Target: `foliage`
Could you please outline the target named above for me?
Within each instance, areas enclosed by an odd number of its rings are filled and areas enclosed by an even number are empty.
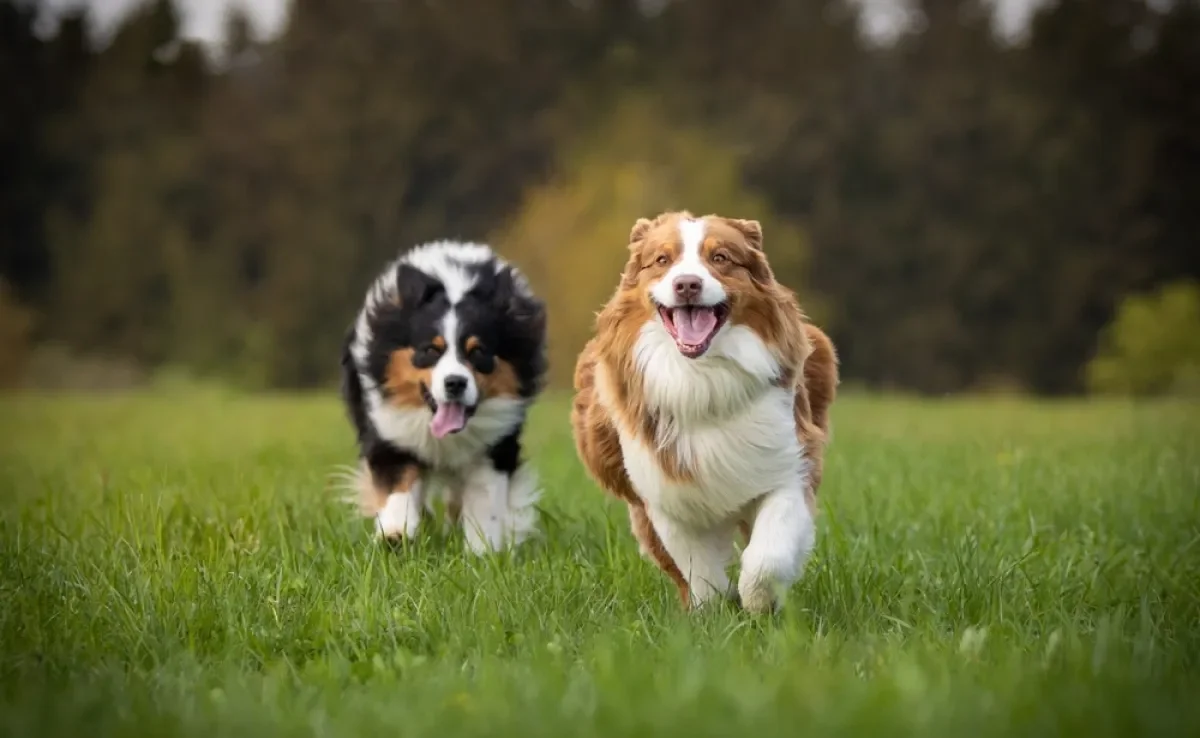
[[[22,379],[30,347],[29,344],[33,326],[33,313],[18,302],[10,287],[0,278],[0,388],[14,385]]]
[[[704,133],[672,123],[664,110],[642,95],[622,99],[594,130],[570,146],[553,181],[531,189],[512,223],[493,239],[503,254],[523,267],[537,293],[553,308],[549,329],[553,378],[561,385],[570,386],[575,357],[593,331],[593,317],[615,288],[628,255],[628,235],[636,218],[670,209],[689,209],[695,214],[720,213],[761,220],[773,268],[781,279],[794,286],[801,282],[805,243],[796,228],[773,217],[763,199],[742,187],[736,154]]]
[[[1200,396],[1200,283],[1189,281],[1169,284],[1152,294],[1130,296],[1123,301],[1112,324],[1105,331],[1103,343],[1097,355],[1088,366],[1088,383],[1095,392],[1137,395],[1159,395],[1182,394]]]
[[[330,398],[202,396],[187,388],[179,395],[0,400],[0,734],[15,736],[315,736],[322,735],[735,736],[853,735],[910,736],[1193,735],[1198,722],[1200,559],[1194,552],[1199,516],[1196,407],[1170,403],[907,402],[846,397],[835,406],[837,434],[827,463],[815,559],[779,617],[754,619],[722,606],[690,616],[680,613],[671,583],[638,554],[623,508],[590,484],[574,457],[562,399],[541,403],[530,418],[528,446],[546,484],[546,537],[515,556],[480,561],[432,531],[416,545],[394,553],[372,543],[369,529],[328,487],[329,474],[352,458],[352,433]]]
[[[695,210],[742,207],[773,216],[774,243],[791,244],[771,257],[839,344],[845,378],[868,386],[943,392],[1001,385],[1053,394],[1078,391],[1097,336],[1124,297],[1182,278],[1199,278],[1200,106],[1200,2],[1148,3],[1143,0],[1063,0],[1041,6],[1021,46],[998,41],[981,0],[918,0],[921,22],[890,45],[869,44],[858,31],[857,5],[840,0],[765,0],[746,14],[724,0],[577,2],[566,0],[440,1],[294,0],[284,34],[263,44],[246,32],[245,19],[231,18],[231,59],[214,67],[194,45],[172,43],[178,24],[171,0],[143,3],[106,48],[89,48],[81,19],[68,17],[57,37],[41,40],[25,0],[0,0],[0,87],[12,91],[0,120],[0,273],[45,320],[37,337],[155,367],[169,363],[250,386],[311,387],[333,379],[340,340],[370,277],[397,252],[425,239],[537,231],[538,255],[568,230],[605,244],[625,239],[616,223],[669,204]],[[579,263],[539,282],[550,290],[559,369],[603,294],[609,249],[576,248],[557,245],[548,264]],[[678,151],[681,182],[622,162]],[[699,147],[711,147],[711,170],[700,163]],[[588,147],[616,151],[613,163]],[[784,237],[782,223],[805,235]]]

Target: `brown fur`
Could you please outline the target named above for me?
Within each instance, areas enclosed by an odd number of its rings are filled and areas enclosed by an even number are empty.
[[[596,354],[594,339],[586,346],[577,363],[574,380],[575,395],[571,415],[572,428],[578,454],[584,461],[590,473],[601,487],[628,504],[632,530],[641,546],[678,587],[685,604],[688,600],[688,585],[680,570],[667,552],[647,516],[643,503],[634,490],[625,470],[617,431],[596,398],[595,376]]]
[[[488,374],[477,371],[473,371],[478,386],[484,398],[501,397],[515,397],[519,396],[520,383],[514,367],[507,361],[497,358],[494,363],[494,370]]]
[[[388,392],[388,402],[401,407],[421,407],[426,404],[421,391],[421,383],[430,388],[432,381],[432,368],[422,369],[413,366],[412,359],[415,351],[409,347],[392,352],[387,368],[385,387]],[[492,372],[487,374],[477,371],[472,371],[483,397],[519,397],[520,381],[514,367],[507,361],[497,358]],[[433,339],[434,346],[444,347],[445,340],[439,336]],[[472,341],[478,344],[478,339],[473,337],[467,340],[467,350],[470,350]]]
[[[628,503],[632,529],[642,547],[675,583],[686,606],[689,601],[688,584],[652,527],[643,504],[625,473],[617,426],[654,449],[658,419],[647,409],[641,376],[635,369],[633,350],[643,326],[657,311],[649,296],[649,287],[680,257],[679,220],[694,217],[686,211],[664,213],[652,220],[640,218],[631,230],[628,260],[618,289],[597,317],[597,333],[580,354],[575,370],[575,396],[571,417],[577,451],[594,480],[605,490]],[[827,335],[806,321],[793,293],[775,281],[762,249],[762,230],[757,222],[706,215],[706,239],[701,248],[710,270],[730,295],[730,323],[747,325],[773,349],[783,369],[783,381],[794,389],[796,428],[814,472],[807,496],[810,508],[815,508],[816,490],[820,483],[829,412],[837,381],[836,355]],[[655,450],[663,472],[677,481],[689,481],[692,472],[682,464],[672,447]],[[611,404],[611,411],[601,406],[597,395],[602,391]],[[751,526],[744,520],[739,527],[748,538]]]
[[[690,602],[690,587],[682,573],[666,549],[654,528],[642,501],[638,498],[635,502],[630,502],[628,506],[632,531],[643,550],[668,576],[676,586],[683,605],[687,607]]]
[[[421,369],[414,367],[412,361],[414,350],[406,347],[393,352],[389,358],[386,374],[385,389],[387,390],[388,402],[401,407],[422,407],[426,405],[421,392],[421,384],[424,383],[426,387],[430,386],[432,379],[432,369]]]
[[[837,357],[833,344],[825,333],[812,324],[804,324],[812,350],[803,367],[802,381],[797,383],[795,412],[797,432],[804,445],[806,456],[810,464],[811,484],[806,498],[815,517],[816,511],[815,498],[823,477],[824,450],[828,442],[830,429],[829,410],[835,398],[838,379]]]
[[[421,473],[419,468],[415,464],[404,468],[394,485],[390,485],[374,476],[364,461],[357,476],[358,496],[359,508],[365,516],[373,517],[379,514],[385,507],[389,496],[393,494],[407,494],[419,480]]]

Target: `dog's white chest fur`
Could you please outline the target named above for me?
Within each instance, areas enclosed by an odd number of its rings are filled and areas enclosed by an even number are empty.
[[[650,324],[637,344],[637,364],[642,372],[648,408],[658,416],[658,436],[654,442],[677,459],[691,481],[679,482],[663,467],[659,454],[629,428],[619,428],[625,467],[636,490],[648,504],[682,522],[706,528],[737,516],[751,503],[777,489],[799,485],[807,471],[795,427],[792,391],[771,384],[778,365],[759,339],[743,327],[723,332],[703,360],[686,359]]]
[[[707,527],[737,515],[751,502],[778,488],[796,484],[802,473],[802,451],[795,436],[790,393],[773,387],[736,416],[706,424],[688,425],[678,429],[673,440],[660,439],[673,453],[693,481],[683,483],[674,481],[665,471],[656,454],[642,441],[621,432],[621,440],[626,469],[637,491],[648,503],[679,520],[703,527]]]

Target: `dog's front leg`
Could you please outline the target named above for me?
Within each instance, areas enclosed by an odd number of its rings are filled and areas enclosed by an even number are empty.
[[[798,483],[793,487],[784,488],[768,494],[759,501],[753,520],[749,543],[743,552],[738,588],[743,608],[751,612],[765,612],[775,609],[781,602],[787,590],[800,576],[815,544],[815,528],[812,514],[802,485]]]
[[[504,544],[504,516],[508,506],[509,475],[486,464],[466,475],[462,496],[461,519],[467,547],[476,554],[501,550]]]
[[[651,506],[647,506],[648,515],[661,542],[682,575],[687,587],[689,604],[693,607],[699,606],[717,595],[728,595],[730,583],[726,570],[733,553],[733,524],[722,524],[706,530],[701,530],[681,522]]]
[[[388,490],[384,505],[379,511],[376,518],[376,527],[379,534],[385,538],[392,540],[413,538],[416,534],[421,521],[424,504],[425,494],[423,481],[416,467],[410,467],[404,471],[394,485]]]
[[[519,544],[536,532],[538,516],[536,506],[540,493],[536,473],[524,463],[511,473],[495,469],[489,463],[474,470],[466,476],[461,495],[461,520],[468,549],[477,554],[499,551]]]

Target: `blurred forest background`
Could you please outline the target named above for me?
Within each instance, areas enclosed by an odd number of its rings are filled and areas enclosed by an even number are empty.
[[[1000,390],[1058,394],[1094,389],[1157,394],[1200,386],[1200,1],[1062,0],[1042,7],[1021,39],[1002,40],[980,0],[916,0],[919,23],[887,43],[863,36],[856,6],[837,0],[294,0],[282,34],[257,41],[246,19],[232,14],[221,54],[177,39],[178,18],[167,0],[150,1],[102,45],[91,44],[83,17],[65,16],[55,35],[37,34],[37,2],[0,0],[0,382],[44,387],[129,386],[170,372],[253,388],[325,387],[336,375],[341,339],[373,274],[400,250],[432,237],[488,239],[526,271],[550,305],[554,376],[563,385],[596,311],[614,288],[632,221],[670,207],[761,219],[774,268],[838,342],[848,384],[929,393]]]

